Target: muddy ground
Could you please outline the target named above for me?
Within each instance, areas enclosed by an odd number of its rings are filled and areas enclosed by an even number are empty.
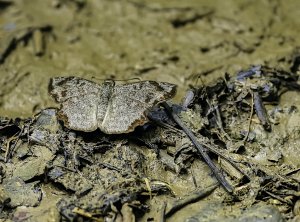
[[[217,181],[203,160],[186,154],[178,158],[175,166],[173,158],[176,154],[176,149],[184,143],[183,139],[175,145],[166,141],[159,158],[156,150],[143,139],[141,143],[128,143],[127,138],[107,136],[98,131],[90,134],[70,131],[58,123],[53,110],[40,111],[48,107],[60,107],[48,94],[49,78],[60,76],[78,76],[100,83],[104,79],[126,80],[135,78],[168,82],[178,85],[173,103],[180,103],[189,88],[215,84],[220,77],[224,79],[225,72],[234,77],[240,70],[246,70],[252,65],[263,65],[294,74],[293,78],[299,74],[300,19],[300,2],[296,0],[282,1],[196,1],[80,0],[14,1],[0,0],[0,117],[21,118],[21,123],[9,122],[11,132],[17,132],[19,127],[33,126],[27,134],[36,140],[35,127],[49,130],[51,142],[26,143],[24,134],[17,142],[14,133],[4,131],[1,137],[1,187],[0,198],[1,210],[0,219],[4,221],[49,221],[72,220],[117,220],[160,221],[165,207],[166,213],[176,198],[185,197],[196,190],[205,190]],[[225,152],[228,156],[250,163],[240,167],[250,175],[250,182],[238,176],[226,175],[235,188],[235,196],[227,192],[220,185],[204,199],[192,204],[167,217],[166,221],[270,221],[299,220],[300,141],[299,128],[300,95],[298,91],[288,89],[281,93],[277,102],[266,102],[267,111],[272,117],[272,130],[264,130],[254,113],[248,137],[255,134],[253,141],[247,139],[242,152],[231,144]],[[104,197],[119,203],[108,204],[98,196],[101,192],[114,196]],[[206,126],[198,119],[192,119],[189,128]],[[78,153],[83,163],[76,165],[71,153]],[[12,144],[16,144],[12,155],[7,159],[6,150]],[[47,125],[39,123],[37,118],[47,118]],[[246,132],[248,126],[239,122]],[[117,170],[131,168],[124,173]],[[236,134],[231,129],[230,139]],[[237,136],[234,141],[245,141]],[[276,107],[281,110],[279,114],[274,111]],[[221,160],[212,156],[222,166]],[[247,105],[252,104],[250,95]],[[67,152],[61,152],[61,147],[65,148]],[[244,116],[243,122],[249,123]],[[45,145],[51,143],[51,149]],[[198,107],[193,107],[193,113]]]

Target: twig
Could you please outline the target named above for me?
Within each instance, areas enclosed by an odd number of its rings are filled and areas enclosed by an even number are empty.
[[[214,148],[213,149],[210,145],[206,144],[205,143],[205,147],[210,151],[214,153],[225,160],[226,161],[230,163],[235,169],[243,175],[249,180],[250,180],[250,177],[238,167],[238,166],[234,163],[239,161],[234,160],[231,158],[226,156]]]
[[[72,212],[82,216],[86,218],[90,219],[97,222],[103,222],[104,220],[105,219],[93,217],[93,214],[92,214],[88,212],[83,209],[81,209],[77,207],[75,207],[72,211]]]
[[[169,217],[177,211],[189,204],[192,203],[193,203],[207,196],[213,192],[218,186],[218,184],[214,184],[204,189],[202,189],[200,190],[199,188],[186,197],[187,198],[180,199],[174,202],[172,207],[167,211],[165,216],[168,217]]]
[[[292,205],[293,205],[292,201],[288,200],[286,200],[277,195],[274,194],[268,191],[264,190],[264,192],[268,194],[270,196],[278,200],[291,206]]]
[[[264,105],[263,104],[262,99],[258,92],[253,92],[254,100],[254,107],[258,118],[265,129],[265,130],[270,131],[271,131],[271,126],[266,109]]]
[[[213,162],[205,151],[206,150],[197,140],[196,136],[188,129],[177,115],[173,112],[171,108],[168,104],[167,102],[162,103],[162,104],[166,109],[170,115],[171,115],[174,120],[182,129],[190,139],[197,149],[205,161],[211,169],[217,179],[225,189],[227,192],[231,193],[233,192],[233,188],[232,187],[227,181],[220,171]]]
[[[221,116],[220,111],[218,106],[215,106],[215,111],[217,119],[217,124],[223,134],[226,136],[228,140],[232,141],[231,137],[227,134],[223,127],[222,119]]]
[[[208,104],[211,111],[213,115],[216,120],[217,125],[220,130],[225,136],[228,140],[232,141],[231,137],[227,134],[223,127],[223,125],[222,120],[220,112],[218,105],[212,105],[208,99],[206,99],[207,104]],[[224,140],[224,138],[222,134],[220,134],[221,140]]]
[[[251,93],[251,109],[248,125],[248,129],[246,134],[243,140],[243,144],[244,143],[246,142],[249,135],[251,123],[252,122],[252,118],[254,110],[254,96],[252,91]]]
[[[165,222],[165,218],[166,206],[167,206],[166,202],[164,202],[161,210],[160,218],[160,222]]]
[[[5,153],[4,162],[6,163],[8,160],[12,151],[11,146],[10,148],[10,144],[15,138],[16,140],[14,144],[14,148],[15,147],[19,139],[19,137],[15,135],[19,134],[17,132],[16,134],[12,136],[12,137],[7,140],[6,149]]]
[[[181,131],[171,125],[167,123],[165,123],[162,121],[160,121],[154,118],[151,118],[151,117],[149,114],[148,117],[151,121],[159,126],[174,132],[177,133],[181,134]]]

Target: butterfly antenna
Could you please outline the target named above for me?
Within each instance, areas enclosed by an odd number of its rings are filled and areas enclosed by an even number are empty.
[[[120,79],[114,80],[115,81],[129,81],[136,80],[141,81],[143,80],[139,77],[133,77],[135,78],[126,79],[122,79],[124,80]]]
[[[115,82],[120,81],[129,81],[136,80],[141,81],[143,80],[139,77],[136,77],[128,79],[116,79],[110,78],[112,79],[106,78],[104,79],[98,78],[94,76],[92,76],[92,79],[100,80],[106,82],[111,83],[109,82],[113,83],[114,86],[115,84]]]
[[[97,78],[99,77],[92,76],[91,79],[92,79],[103,81],[107,81],[105,80],[112,81],[116,81],[112,78]]]

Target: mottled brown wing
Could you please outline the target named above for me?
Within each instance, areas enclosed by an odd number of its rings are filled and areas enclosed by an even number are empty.
[[[87,132],[96,130],[98,127],[98,121],[102,121],[105,114],[108,102],[107,93],[102,92],[108,88],[103,85],[99,85],[95,83],[81,78],[75,77],[59,77],[51,79],[49,86],[49,93],[62,105],[58,113],[58,117],[62,120],[67,128],[75,130],[83,131]],[[106,97],[101,95],[101,94],[106,95]]]
[[[132,131],[136,128],[134,127],[145,124],[148,120],[146,115],[146,111],[150,108],[159,103],[171,98],[175,95],[176,91],[176,86],[172,84],[166,83],[160,83],[152,81],[144,81],[140,82],[116,86],[115,86],[111,96],[109,102],[105,117],[99,127],[102,131],[108,134],[114,134],[127,133]]]

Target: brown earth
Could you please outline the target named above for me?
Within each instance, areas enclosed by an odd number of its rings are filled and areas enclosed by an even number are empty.
[[[125,80],[136,78],[168,82],[178,85],[178,92],[173,101],[180,103],[190,85],[205,85],[214,82],[226,73],[233,75],[251,65],[265,65],[290,71],[299,52],[300,36],[300,2],[296,0],[243,1],[227,0],[206,1],[192,0],[187,1],[137,0],[54,0],[45,1],[33,0],[29,2],[24,0],[8,1],[0,0],[0,116],[12,118],[29,118],[46,107],[59,107],[48,94],[48,85],[50,77],[63,76],[78,76],[98,82],[106,79]],[[267,212],[279,221],[283,218],[296,221],[300,214],[297,200],[287,200],[269,199],[264,202],[277,208],[255,205],[250,192],[249,203],[244,200],[234,202],[229,195],[219,186],[208,199],[192,204],[170,217],[170,221],[221,221],[231,221],[235,218],[243,217],[240,209],[246,209],[246,215],[254,214],[261,215]],[[259,144],[252,157],[270,174],[279,174],[298,169],[300,164],[299,157],[299,113],[291,115],[284,113],[271,133],[264,132],[258,125],[252,128],[258,135]],[[113,142],[116,147],[127,147],[122,155],[126,156],[142,154],[148,157],[143,162],[147,167],[147,177],[170,184],[174,193],[179,197],[194,191],[195,187],[206,187],[214,182],[208,167],[202,160],[194,161],[188,174],[181,175],[165,170],[157,160],[153,152],[146,148],[128,147],[120,142]],[[3,219],[22,221],[22,211],[30,212],[30,221],[36,221],[43,216],[43,221],[59,221],[60,217],[56,205],[60,199],[71,194],[50,183],[43,183],[40,187],[43,193],[41,202],[37,208],[22,199],[22,205],[16,204],[12,211],[7,211]],[[150,211],[138,218],[142,221],[157,221],[164,203],[169,201],[170,195],[155,196],[147,202],[152,207]],[[280,99],[280,107],[300,107],[298,91],[284,93]],[[122,166],[115,157],[114,150],[99,159]],[[46,162],[53,158],[51,153],[44,152],[42,161]],[[14,166],[6,165],[7,175],[16,173]],[[26,163],[19,163],[17,174],[24,178],[24,172],[20,172]],[[286,205],[281,205],[281,201],[290,203],[288,210]],[[299,181],[299,173],[292,179]],[[276,149],[280,149],[280,154],[276,155]],[[267,158],[273,155],[271,163]],[[299,198],[299,192],[292,196]],[[73,188],[77,195],[78,189]],[[25,210],[19,206],[26,206]],[[34,164],[41,165],[40,161]],[[35,156],[40,156],[34,151]]]

